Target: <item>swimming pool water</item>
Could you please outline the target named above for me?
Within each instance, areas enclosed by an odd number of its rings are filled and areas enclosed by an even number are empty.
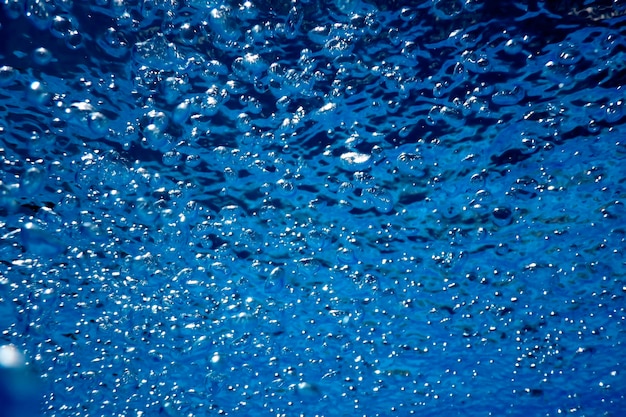
[[[388,1],[312,0],[287,1],[140,0],[2,0],[0,28],[0,416],[463,416],[534,415],[621,416],[626,408],[625,249],[626,73],[625,2],[619,1],[502,2],[469,0]]]

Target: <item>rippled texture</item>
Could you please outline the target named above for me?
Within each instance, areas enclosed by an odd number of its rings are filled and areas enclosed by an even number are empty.
[[[555,415],[618,416],[626,407],[625,251],[626,70],[625,3],[620,1],[505,2],[493,1],[217,1],[3,0],[0,24],[0,341],[0,397],[16,402],[2,416],[22,415],[40,388],[43,416],[236,416]],[[42,377],[38,388],[14,391],[17,381],[27,381],[31,372]]]

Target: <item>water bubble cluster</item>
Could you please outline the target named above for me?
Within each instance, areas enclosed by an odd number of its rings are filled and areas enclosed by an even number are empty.
[[[5,358],[13,357],[40,377],[42,416],[132,415],[331,415],[336,416],[443,415],[559,414],[618,415],[626,407],[624,286],[626,118],[624,89],[625,7],[621,2],[532,2],[528,4],[487,1],[233,1],[3,0],[0,6],[0,379],[0,392],[22,376],[5,376]]]

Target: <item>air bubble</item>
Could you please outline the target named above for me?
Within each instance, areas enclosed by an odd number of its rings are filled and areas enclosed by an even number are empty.
[[[548,61],[545,65],[545,76],[554,82],[561,84],[566,80],[569,79],[570,72],[570,68],[568,66],[554,62],[555,61]]]
[[[10,66],[2,66],[0,69],[0,87],[4,87],[9,86],[15,81],[18,75],[18,71]]]
[[[307,233],[306,241],[309,246],[314,249],[319,250],[326,248],[331,241],[331,238],[329,234],[330,231],[327,229],[322,229],[320,230],[312,230]]]
[[[150,110],[145,114],[144,119],[146,124],[149,125],[154,126],[154,128],[161,130],[166,130],[168,126],[169,122],[169,118],[164,112],[155,110]]]
[[[162,33],[160,33],[145,41],[136,43],[134,56],[140,64],[145,65],[151,68],[165,69],[171,69],[180,63],[180,55],[176,47],[173,43],[170,43]]]
[[[558,61],[560,64],[569,65],[573,65],[578,63],[583,58],[580,52],[580,48],[575,45],[571,44],[560,44],[559,46],[564,49],[560,50]]]
[[[495,88],[494,84],[489,83],[481,82],[474,88],[473,93],[478,97],[491,97],[495,90]]]
[[[172,121],[177,124],[180,125],[184,124],[188,119],[191,113],[191,103],[188,101],[183,101],[182,103],[178,104],[172,113]]]
[[[97,43],[104,52],[115,58],[121,58],[129,53],[131,46],[122,32],[119,31],[112,27],[110,27],[97,39]]]
[[[351,171],[361,171],[366,169],[370,167],[371,163],[371,155],[357,152],[348,152],[343,154],[342,154],[340,158],[341,162],[341,166],[345,169]]]
[[[491,64],[487,56],[483,54],[479,54],[472,52],[467,52],[467,51],[462,54],[463,62],[468,70],[474,73],[481,74],[488,73],[491,69]]]
[[[109,120],[105,115],[99,112],[93,112],[89,114],[88,121],[89,128],[92,133],[97,137],[101,137],[105,135],[108,131]]]
[[[400,10],[399,15],[400,19],[406,22],[408,22],[413,21],[417,16],[417,11],[413,9],[408,7],[404,7]]]
[[[47,29],[50,24],[50,10],[47,8],[51,5],[47,2],[41,1],[27,1],[26,6],[25,15],[37,29],[42,30]]]
[[[186,22],[181,25],[178,32],[179,38],[183,44],[188,45],[196,45],[198,37],[198,33],[197,28],[191,25],[190,23]]]
[[[309,280],[319,278],[321,274],[320,273],[322,268],[321,263],[317,260],[313,258],[303,258],[298,261],[298,267],[299,277],[305,280]]]
[[[33,61],[38,65],[44,66],[51,62],[53,59],[53,57],[51,53],[48,49],[41,47],[36,49],[33,53]]]
[[[465,123],[465,119],[462,112],[455,108],[446,106],[433,106],[429,112],[427,120],[429,124],[434,125],[439,122],[443,122],[455,127],[460,127]]]
[[[297,189],[293,182],[285,179],[281,179],[276,182],[276,186],[277,194],[281,197],[285,198],[286,197],[292,197],[296,195]]]
[[[69,49],[74,50],[81,48],[83,45],[83,36],[79,31],[75,30],[71,31],[70,31],[68,35],[65,39],[65,44]]]
[[[299,397],[304,400],[311,400],[319,398],[322,396],[321,389],[315,384],[307,382],[301,382],[296,385],[296,392]]]
[[[436,98],[440,98],[447,94],[449,91],[449,83],[446,81],[442,82],[437,82],[433,88],[433,96]]]
[[[492,115],[487,101],[481,98],[474,96],[470,96],[463,104],[463,114],[467,116],[468,115],[472,115],[475,117],[491,117]]]
[[[303,14],[299,7],[292,7],[288,13],[285,25],[285,34],[288,39],[294,39],[298,35],[303,19]]]
[[[20,235],[23,246],[30,252],[36,256],[51,257],[57,256],[65,250],[67,246],[62,243],[60,239],[55,236],[56,232],[47,230],[34,223],[30,222],[22,227]]]
[[[143,130],[143,142],[144,146],[154,150],[159,150],[163,152],[169,151],[174,145],[170,135],[162,131],[157,125],[152,123],[146,126]]]
[[[281,267],[275,267],[271,272],[267,278],[265,282],[264,288],[266,293],[271,294],[277,294],[281,292],[285,286],[285,279],[286,275],[285,270]]]
[[[499,243],[496,248],[496,254],[498,254],[500,256],[505,256],[511,252],[511,250],[510,246],[506,243]]]
[[[168,151],[163,154],[162,161],[165,166],[178,166],[182,160],[182,156],[180,152],[173,150],[169,150],[171,151]]]
[[[511,89],[503,89],[496,92],[492,95],[492,103],[503,106],[508,106],[517,104],[522,101],[525,97],[525,92],[523,88],[519,86],[516,86]]]
[[[268,66],[266,62],[257,54],[246,54],[245,56],[236,58],[232,65],[232,70],[237,76],[244,80],[248,80],[252,78],[261,76],[263,72],[267,70]]]
[[[423,159],[418,154],[412,153],[406,153],[404,152],[397,156],[397,165],[398,169],[401,173],[410,175],[420,177],[424,176],[426,168]]]
[[[605,118],[608,123],[617,123],[623,116],[623,109],[624,105],[622,100],[616,101],[618,102],[611,103],[607,106],[605,112],[606,114]]]
[[[381,213],[389,213],[393,210],[394,206],[394,199],[392,195],[387,191],[379,187],[374,187],[365,189],[362,195],[365,203],[369,206],[373,208],[377,211]]]
[[[226,7],[222,7],[218,9],[216,8],[211,10],[210,15],[211,28],[222,38],[226,41],[234,41],[238,39],[240,35],[239,29],[236,26],[234,21],[231,16],[230,9]]]
[[[484,4],[482,1],[478,0],[462,0],[463,8],[466,12],[473,13],[474,13],[478,11],[483,8]]]
[[[523,200],[528,200],[537,197],[538,189],[539,186],[536,180],[530,177],[521,177],[516,180],[514,185],[511,188],[511,192],[514,197]]]
[[[352,52],[353,46],[349,40],[341,37],[337,36],[325,42],[323,52],[331,58],[339,58],[344,56],[348,56]]]
[[[432,5],[433,12],[435,16],[444,20],[451,19],[460,14],[464,10],[459,0],[433,0]]]
[[[245,20],[255,20],[257,17],[259,12],[257,8],[253,2],[246,0],[241,3],[237,11],[237,15],[240,19]]]
[[[46,175],[45,171],[39,168],[35,167],[31,167],[22,175],[20,185],[20,190],[28,199],[36,198],[38,193],[44,188],[46,180]]]
[[[56,15],[52,20],[50,28],[52,35],[58,38],[63,39],[69,36],[76,28],[70,18],[62,15]]]
[[[237,116],[236,120],[236,124],[237,128],[240,132],[248,132],[253,128],[252,124],[252,120],[250,116],[246,113],[241,113]]]
[[[17,19],[25,13],[25,9],[24,0],[5,0],[3,3],[3,12],[11,19]]]
[[[39,375],[32,371],[31,366],[24,353],[15,346],[11,344],[0,345],[0,391],[3,397],[3,415],[8,417],[15,416],[32,416],[40,414],[42,405],[39,379]],[[28,327],[32,330],[43,331],[39,323],[32,322]],[[13,314],[12,310],[7,311],[3,309],[3,313],[8,314]],[[43,295],[41,299],[46,298]]]
[[[587,125],[587,129],[589,133],[594,134],[598,133],[600,130],[600,125],[594,120],[590,120]]]
[[[500,226],[504,226],[508,225],[512,223],[512,213],[510,209],[506,207],[495,207],[492,212],[493,220],[494,224]]]
[[[518,41],[519,40],[514,39],[510,39],[505,42],[503,50],[510,55],[514,55],[522,52],[523,44]]]
[[[352,248],[344,247],[339,247],[336,252],[336,260],[339,265],[350,265],[355,264],[359,261],[355,252]]]
[[[33,81],[29,86],[27,92],[27,96],[30,102],[37,105],[45,105],[49,104],[51,99],[51,95],[48,90],[46,86],[39,81]]]

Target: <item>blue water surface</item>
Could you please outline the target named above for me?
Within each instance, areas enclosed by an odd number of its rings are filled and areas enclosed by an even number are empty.
[[[521,2],[465,0],[387,1],[346,0],[240,1],[194,0],[2,0],[0,23],[0,416],[409,416],[622,416],[626,407],[626,224],[626,3],[622,1],[545,1]]]

